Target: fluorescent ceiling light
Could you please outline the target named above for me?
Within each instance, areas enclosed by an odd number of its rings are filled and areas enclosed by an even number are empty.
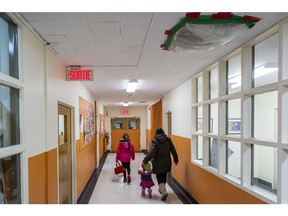
[[[254,69],[254,78],[258,78],[264,76],[273,72],[279,71],[278,70],[278,64],[272,63],[268,63]],[[229,78],[228,83],[231,83],[231,89],[233,89],[241,86],[241,75],[236,75],[235,77]]]
[[[129,80],[127,87],[127,90],[125,91],[130,92],[135,92],[136,89],[138,84],[138,80],[134,79],[130,79],[132,80]]]
[[[123,106],[128,106],[129,104],[129,102],[123,102]]]
[[[254,69],[254,78],[258,78],[264,76],[273,72],[278,71],[278,64],[268,63],[266,64],[261,66]]]
[[[237,75],[233,77],[228,80],[228,83],[231,83],[231,89],[233,89],[241,86],[241,75]]]

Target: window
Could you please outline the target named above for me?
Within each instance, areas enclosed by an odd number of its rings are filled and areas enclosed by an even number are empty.
[[[196,90],[197,94],[196,98],[196,102],[202,102],[203,100],[203,78],[201,75],[200,77],[196,79]]]
[[[209,171],[217,169],[213,174],[229,182],[233,181],[243,190],[272,203],[288,203],[288,191],[287,187],[288,173],[288,134],[288,81],[287,77],[288,65],[287,51],[288,39],[286,35],[288,31],[288,25],[279,25],[260,36],[250,41],[242,47],[214,63],[216,67],[212,68],[208,67],[192,78],[192,87],[195,91],[192,100],[192,136],[193,152],[191,152],[192,159],[196,164]],[[280,62],[282,77],[278,70]]]
[[[196,150],[197,148],[196,153],[197,151],[196,159],[198,160],[202,160],[203,156],[203,137],[201,136],[197,136],[196,139]]]
[[[231,59],[227,62],[227,94],[231,94],[237,92],[239,92],[241,89],[241,55],[237,55],[237,56]]]
[[[252,85],[256,87],[275,82],[279,81],[278,80],[278,34],[275,34],[259,43],[254,46],[254,61]]]
[[[210,99],[217,98],[218,96],[219,89],[218,84],[218,68],[216,67],[217,68],[213,68],[209,73],[209,97]]]
[[[197,121],[196,130],[198,133],[203,133],[203,107],[201,106],[199,107],[197,107],[196,110]]]
[[[0,13],[0,72],[6,74],[10,76],[18,79],[19,78],[18,67],[18,41],[17,30],[17,26],[6,14],[2,13]]]
[[[20,204],[21,202],[21,194],[20,173],[20,156],[19,154],[11,156],[0,159],[0,204]]]
[[[218,132],[218,103],[214,103],[209,105],[209,114],[210,118],[209,125],[209,133],[217,134]]]
[[[20,135],[19,114],[19,90],[17,90],[17,89],[0,84],[0,148],[18,144],[20,144]]]
[[[21,157],[24,148],[20,138],[21,137],[20,130],[20,118],[21,120],[20,112],[21,90],[23,88],[24,84],[16,79],[19,79],[18,56],[18,29],[16,24],[4,13],[0,13],[0,72],[1,76],[0,85],[0,149],[1,153],[0,164],[0,204],[21,204],[21,190],[22,192],[21,183],[22,180],[21,175]],[[9,77],[16,78],[12,79]]]
[[[230,135],[237,135],[241,134],[241,99],[235,99],[227,101],[227,118],[226,129],[226,133]]]
[[[241,175],[241,143],[233,141],[229,141],[229,139],[226,143],[226,159],[227,157],[226,172],[227,174],[239,179]]]
[[[217,169],[218,167],[218,142],[217,138],[210,138],[209,141],[209,155],[210,153],[209,161],[209,165]]]
[[[253,122],[253,137],[258,138],[260,138],[266,140],[272,140],[277,141],[277,126],[278,108],[277,103],[278,105],[278,93],[275,91],[271,91],[273,92],[269,92],[253,96],[253,117],[254,115]]]
[[[256,145],[252,145],[252,162],[253,166],[252,173],[252,185],[256,186],[269,192],[276,194],[277,192],[277,172],[276,174],[277,166],[277,149],[275,148],[263,146]]]

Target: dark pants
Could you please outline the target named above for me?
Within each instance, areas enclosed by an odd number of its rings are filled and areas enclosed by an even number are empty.
[[[130,166],[130,162],[121,162],[124,167],[125,167],[126,171],[126,172],[124,172],[124,178],[126,178],[126,173],[127,171],[128,176],[130,176],[131,170]]]
[[[158,184],[165,183],[167,182],[167,173],[163,173],[161,174],[156,174],[156,176]]]

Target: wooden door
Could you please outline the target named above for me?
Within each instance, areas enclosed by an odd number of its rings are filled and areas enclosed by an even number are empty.
[[[68,204],[72,203],[72,174],[71,151],[71,109],[62,105],[58,104],[58,147],[59,169],[59,203],[62,204]]]
[[[134,146],[136,152],[140,152],[140,118],[114,118],[112,119],[111,120],[111,151],[113,152],[117,152],[118,144],[124,133],[128,133],[129,136],[131,141],[133,142]]]

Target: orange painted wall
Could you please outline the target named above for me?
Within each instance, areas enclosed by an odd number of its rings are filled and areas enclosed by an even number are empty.
[[[80,149],[80,140],[76,140],[76,165],[77,191],[77,197],[78,199],[80,195],[91,176],[96,168],[96,142],[95,137],[97,136],[94,136],[94,138],[91,143],[92,144],[87,145],[84,149]]]
[[[151,146],[152,142],[153,137],[154,139],[156,129],[160,127],[162,127],[162,101],[161,99],[156,103],[154,104],[149,107],[150,113],[150,129],[146,129],[146,146],[147,150],[149,150]]]
[[[146,150],[148,150],[149,152],[151,145],[151,136],[150,138],[151,133],[149,129],[146,129]]]
[[[179,158],[179,163],[177,166],[173,165],[172,170],[172,175],[192,196],[194,198],[201,204],[264,204],[265,202],[259,199],[237,187],[229,183],[206,170],[196,165],[191,162],[191,139],[181,137],[172,135],[172,139],[178,154]]]
[[[47,203],[47,195],[46,182],[47,178],[46,173],[46,153],[43,153],[29,158],[28,161],[28,178],[29,184],[28,182],[29,188],[29,203],[32,204],[43,204]]]
[[[76,176],[77,181],[76,189],[77,193],[77,197],[78,199],[80,195],[90,178],[96,168],[97,163],[96,146],[96,133],[94,133],[93,138],[89,143],[85,143],[84,140],[84,130],[82,134],[82,132],[80,132],[80,139],[76,141],[75,146],[76,144]],[[80,97],[80,112],[83,116],[87,115],[87,108],[89,108],[94,111],[94,123],[95,125],[96,119],[96,110],[93,104],[90,103],[84,99]],[[84,126],[84,121],[83,123],[83,128]],[[96,125],[93,127],[96,128]],[[93,131],[96,132],[96,130]]]
[[[28,161],[28,175],[29,197],[29,204],[37,204],[58,203],[58,185],[57,178],[58,180],[57,169],[57,148],[29,158]]]
[[[47,200],[49,204],[57,204],[58,202],[58,166],[57,159],[58,149],[56,148],[52,150],[51,150],[46,154],[47,156],[47,185],[48,189],[47,194],[48,195]]]
[[[162,127],[162,100],[159,100],[158,102],[150,106],[150,138],[153,138],[155,135],[156,128]]]

